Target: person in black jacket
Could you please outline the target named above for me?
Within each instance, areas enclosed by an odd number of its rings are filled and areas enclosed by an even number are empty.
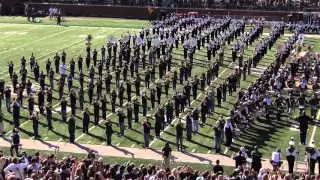
[[[70,115],[72,116],[68,119],[68,125],[69,137],[69,141],[70,143],[74,143],[75,139],[75,130],[76,126],[75,124],[74,115]]]
[[[179,118],[175,126],[176,130],[176,142],[177,150],[183,151],[183,127],[184,129],[182,122],[181,124],[181,119]]]
[[[83,123],[83,127],[82,129],[83,133],[88,133],[89,129],[90,117],[90,113],[88,108],[86,108],[84,112],[83,110],[83,115],[82,119]]]
[[[119,127],[119,134],[117,135],[122,136],[124,135],[125,127],[124,123],[125,115],[126,114],[124,114],[122,109],[120,109],[117,111],[118,119],[119,117],[118,121],[119,125],[118,123]]]
[[[261,160],[262,155],[261,154],[258,150],[258,148],[259,147],[255,146],[253,151],[251,153],[252,158],[251,169],[252,169],[256,172],[259,172],[260,168],[262,167]]]
[[[302,111],[302,113],[300,115],[297,119],[298,123],[299,121],[300,137],[300,143],[303,145],[307,144],[306,143],[306,138],[308,127],[308,123],[313,120],[308,116],[307,116],[305,111]]]
[[[219,107],[221,107],[222,94],[223,92],[222,93],[223,90],[220,84],[217,86],[216,92],[217,90],[216,98],[217,96],[218,106]]]
[[[107,145],[111,145],[112,141],[112,135],[113,131],[112,126],[112,122],[109,118],[105,121],[105,124],[106,128],[105,127],[106,133],[106,143]]]

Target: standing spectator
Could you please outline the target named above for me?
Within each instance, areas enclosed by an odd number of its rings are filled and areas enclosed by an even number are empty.
[[[26,158],[25,153],[23,153],[23,157],[24,159],[22,163],[19,163],[19,159],[15,157],[14,159],[13,157],[12,163],[9,164],[4,170],[5,174],[10,174],[8,173],[13,172],[15,176],[16,179],[20,179],[23,180],[25,179],[24,174],[24,169],[28,167],[29,163],[28,159]]]
[[[261,161],[261,154],[258,150],[258,146],[255,146],[253,151],[251,153],[252,158],[251,169],[252,169],[256,172],[258,172],[262,166]]]
[[[220,166],[220,160],[216,160],[216,164],[217,165],[213,166],[213,171],[215,174],[219,174],[223,175],[224,170],[222,166]]]

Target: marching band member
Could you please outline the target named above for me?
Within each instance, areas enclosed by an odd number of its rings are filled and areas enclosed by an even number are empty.
[[[290,148],[289,146],[286,150],[286,158],[288,162],[288,167],[290,175],[291,174],[293,173],[294,163],[297,156],[298,153],[299,155],[299,151],[293,146],[295,145],[293,137],[292,136],[290,143],[289,141]]]

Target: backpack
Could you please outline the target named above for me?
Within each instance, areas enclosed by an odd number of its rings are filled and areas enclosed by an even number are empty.
[[[20,138],[18,134],[14,134],[12,138],[12,143],[16,145],[20,143]]]

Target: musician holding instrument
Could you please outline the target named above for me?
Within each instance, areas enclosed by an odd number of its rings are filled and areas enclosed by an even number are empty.
[[[147,118],[141,123],[143,127],[144,141],[144,148],[148,148],[149,146],[150,139],[151,123],[149,122],[149,118]]]

